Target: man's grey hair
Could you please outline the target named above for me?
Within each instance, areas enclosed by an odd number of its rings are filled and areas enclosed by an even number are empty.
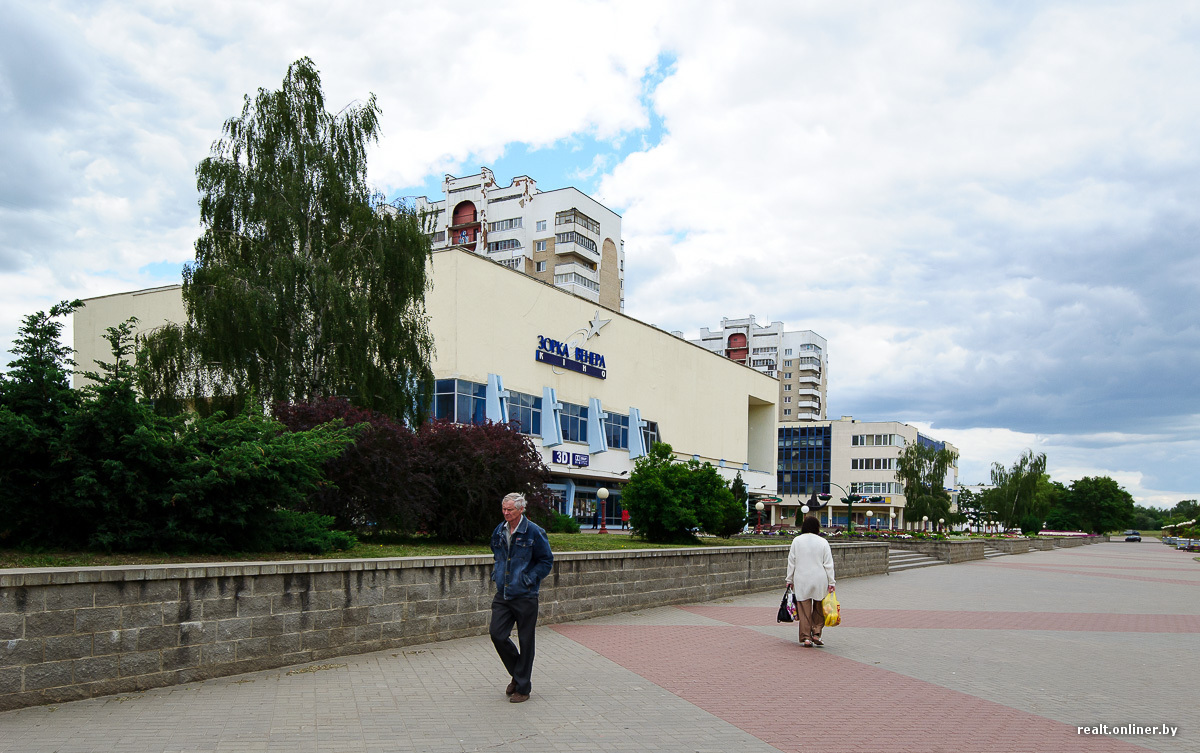
[[[517,493],[511,493],[502,498],[502,505],[507,502],[512,502],[515,509],[522,511],[526,508],[527,503],[523,494]]]

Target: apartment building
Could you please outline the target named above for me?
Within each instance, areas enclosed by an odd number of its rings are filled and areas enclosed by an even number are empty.
[[[827,340],[810,330],[786,331],[782,322],[773,322],[767,326],[759,325],[752,315],[741,319],[722,318],[721,328],[715,332],[703,327],[699,338],[690,341],[779,380],[778,420],[784,422],[824,420],[826,415],[827,374],[828,370]]]
[[[624,311],[624,255],[620,216],[574,187],[542,191],[529,176],[518,176],[507,186],[498,185],[491,170],[482,167],[479,174],[462,177],[446,175],[442,185],[443,199],[434,201],[418,196],[413,207],[424,216],[425,228],[435,251],[452,248],[465,249],[615,311]]]

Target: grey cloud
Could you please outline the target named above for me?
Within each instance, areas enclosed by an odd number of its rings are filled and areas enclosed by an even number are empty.
[[[38,13],[19,3],[6,3],[3,9],[5,21],[0,27],[0,90],[4,95],[5,114],[7,119],[42,128],[58,126],[74,117],[81,104],[89,101],[88,70],[84,62],[76,57],[73,51],[80,49],[79,39],[70,39],[71,34],[47,15]]]

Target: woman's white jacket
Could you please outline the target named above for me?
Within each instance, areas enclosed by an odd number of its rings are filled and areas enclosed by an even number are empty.
[[[834,567],[829,543],[821,535],[805,533],[794,538],[789,551],[786,582],[794,584],[795,599],[823,599],[828,592],[829,586],[835,585]]]

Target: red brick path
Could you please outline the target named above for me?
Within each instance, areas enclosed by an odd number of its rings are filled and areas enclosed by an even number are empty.
[[[1033,630],[1143,633],[1200,633],[1200,615],[1164,614],[1129,614],[920,610],[850,609],[842,606],[843,625],[867,628]],[[762,626],[776,624],[774,613],[768,609],[754,607],[686,606],[682,610],[738,626]]]
[[[1075,727],[845,658],[751,629],[733,626],[690,626],[563,624],[551,628],[735,726],[784,751],[959,753],[1127,752],[1147,749],[1113,738],[1079,736]],[[850,711],[869,706],[874,699],[896,709],[885,718]],[[726,608],[688,608],[697,613]]]

